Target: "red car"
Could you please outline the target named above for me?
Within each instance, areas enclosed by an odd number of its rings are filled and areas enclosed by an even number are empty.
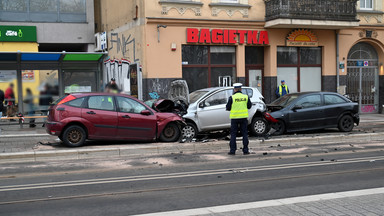
[[[47,120],[45,124],[47,133],[59,137],[65,145],[73,147],[82,146],[86,140],[143,140],[152,141],[158,139],[165,142],[173,142],[178,140],[181,134],[181,127],[185,124],[182,118],[178,115],[174,113],[161,113],[149,107],[149,106],[133,97],[122,94],[100,93],[73,93],[65,96],[56,101],[49,109]]]

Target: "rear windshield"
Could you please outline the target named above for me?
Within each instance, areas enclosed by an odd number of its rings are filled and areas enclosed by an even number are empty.
[[[195,102],[200,98],[207,93],[209,92],[207,91],[195,91],[191,93],[190,94],[189,96],[190,104]]]

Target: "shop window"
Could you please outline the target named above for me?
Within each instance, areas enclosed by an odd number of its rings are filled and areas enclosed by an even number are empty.
[[[373,8],[373,0],[360,0],[360,9],[368,10],[372,10]]]
[[[182,50],[183,79],[187,81],[190,91],[192,91],[203,88],[219,86],[229,86],[235,81],[236,71],[236,49],[232,46],[209,46],[187,45],[183,45]]]
[[[260,65],[264,64],[264,47],[256,46],[246,46],[245,49],[245,64],[254,64],[252,65],[260,64]]]
[[[277,52],[277,63],[280,64],[297,64],[298,62],[298,57],[297,48],[295,47],[278,47]]]
[[[322,50],[320,47],[278,47],[277,52],[277,86],[280,85],[280,81],[284,79],[288,86],[291,93],[295,92],[312,91],[321,91]]]

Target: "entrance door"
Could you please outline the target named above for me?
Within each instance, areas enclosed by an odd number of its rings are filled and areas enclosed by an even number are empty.
[[[377,54],[374,48],[370,45],[366,43],[358,43],[350,50],[348,60],[347,78],[346,89],[346,93],[350,98],[350,99],[359,103],[359,109],[361,113],[378,113],[379,107],[379,84],[378,67],[378,63]]]
[[[248,86],[251,87],[257,88],[262,95],[262,70],[260,69],[249,69],[248,72]]]

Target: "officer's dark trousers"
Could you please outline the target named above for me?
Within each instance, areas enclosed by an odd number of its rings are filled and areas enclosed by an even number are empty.
[[[240,128],[242,136],[243,136],[243,152],[247,152],[249,151],[248,146],[249,141],[248,138],[248,133],[247,126],[248,120],[245,118],[241,118],[243,119],[231,119],[231,131],[230,148],[230,152],[234,154],[237,148],[236,141],[236,136],[239,129]]]

